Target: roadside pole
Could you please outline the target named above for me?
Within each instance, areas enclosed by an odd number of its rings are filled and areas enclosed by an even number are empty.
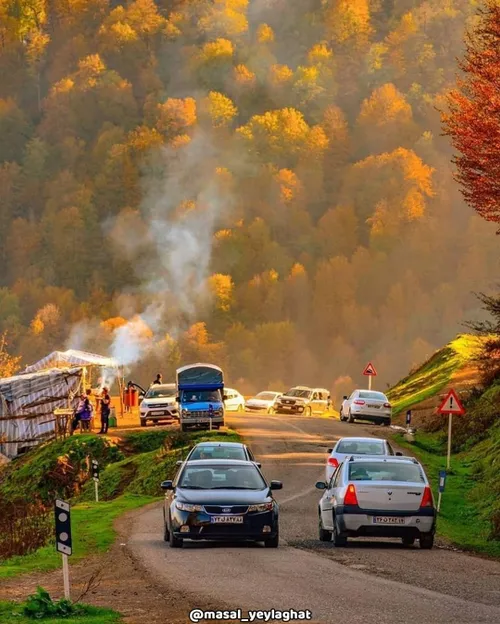
[[[97,503],[99,500],[98,486],[99,484],[99,466],[98,461],[93,459],[92,462],[92,474],[94,482],[95,490],[95,499]]]
[[[71,522],[70,513],[70,504],[64,501],[56,499],[54,508],[55,514],[56,550],[62,554],[63,579],[64,587],[64,596],[68,601],[70,598],[70,588],[69,573],[68,556],[71,556],[72,552]]]
[[[213,407],[210,403],[209,408],[209,430],[212,431],[212,427],[213,411]]]
[[[440,477],[439,482],[438,513],[440,509],[442,494],[444,490],[447,472],[449,472],[451,468],[452,427],[452,418],[454,414],[459,415],[464,415],[465,411],[457,394],[454,389],[450,389],[444,400],[438,409],[439,414],[448,415],[448,437],[447,454],[446,471],[441,471],[439,477]]]
[[[368,378],[369,382],[369,388],[367,389],[371,390],[372,386],[372,378],[371,374]]]

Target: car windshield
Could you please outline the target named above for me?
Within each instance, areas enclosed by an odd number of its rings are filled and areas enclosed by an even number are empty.
[[[263,478],[255,466],[249,465],[238,466],[234,465],[224,465],[194,466],[187,464],[181,476],[178,487],[186,489],[204,489],[208,490],[223,489],[252,490],[262,490],[266,488],[266,484]]]
[[[379,455],[385,455],[385,444],[381,441],[355,440],[343,440],[345,441],[340,441],[335,452],[344,454]]]
[[[362,462],[349,464],[349,480],[354,481],[384,481],[401,482],[426,483],[421,469],[417,464],[413,464],[398,462],[368,462],[364,461]]]
[[[311,390],[293,388],[286,393],[287,396],[291,396],[303,398],[308,398],[311,394]]]
[[[271,392],[262,392],[258,394],[253,398],[255,398],[263,400],[274,400],[274,399],[276,396],[276,394]]]
[[[182,397],[182,401],[187,403],[192,402],[220,402],[221,398],[220,394],[218,390],[195,390],[191,391],[184,391]]]
[[[155,387],[149,389],[146,394],[144,398],[159,398],[170,397],[175,396],[176,392],[176,387],[155,386]]]
[[[382,393],[380,392],[364,391],[360,391],[359,394],[359,398],[366,399],[380,400],[387,401],[387,397]]]
[[[223,459],[242,460],[246,460],[247,458],[244,448],[245,447],[231,446],[202,445],[194,448],[192,453],[189,458],[190,460],[211,459]]]

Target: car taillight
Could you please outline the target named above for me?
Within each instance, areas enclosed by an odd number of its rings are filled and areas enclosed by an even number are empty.
[[[391,404],[389,403],[384,403],[384,407],[387,408],[391,408]]]
[[[347,488],[346,494],[344,498],[344,505],[356,505],[357,507],[358,503],[357,496],[355,487],[353,484],[349,484]]]
[[[337,459],[333,457],[329,457],[328,460],[328,465],[333,466],[331,467],[337,468],[339,464]]]
[[[433,507],[434,505],[433,497],[432,492],[429,486],[426,486],[424,490],[420,506],[422,508],[429,507]]]
[[[356,400],[355,399],[354,404],[359,405],[365,405],[365,401],[361,400]]]

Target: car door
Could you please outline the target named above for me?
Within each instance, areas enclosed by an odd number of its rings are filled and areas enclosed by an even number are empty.
[[[324,528],[330,530],[333,528],[333,516],[332,512],[333,504],[333,500],[332,496],[334,485],[337,480],[337,478],[341,466],[339,466],[332,476],[325,491],[321,501],[321,509],[322,523]]]
[[[319,394],[317,390],[313,390],[315,391],[312,394],[312,396],[310,404],[311,410],[313,413],[317,413],[319,410]]]
[[[328,396],[329,396],[327,391],[321,388],[318,392],[318,411],[321,415],[322,414],[326,412],[328,407]]]
[[[235,394],[233,391],[227,391],[226,393],[227,399],[225,403],[226,409],[229,411],[235,411],[236,409]]]

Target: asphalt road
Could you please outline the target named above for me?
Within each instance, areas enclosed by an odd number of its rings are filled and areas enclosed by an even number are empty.
[[[332,622],[340,618],[349,623],[368,622],[379,624],[414,621],[424,624],[500,622],[500,564],[444,549],[422,551],[417,547],[403,548],[399,540],[373,541],[351,541],[347,547],[338,549],[317,540],[317,504],[320,493],[313,487],[316,481],[323,478],[327,447],[336,439],[345,435],[376,435],[381,429],[368,425],[351,425],[328,419],[245,414],[231,416],[228,424],[241,432],[260,460],[267,478],[284,481],[284,489],[276,493],[280,503],[281,547],[275,550],[260,546],[189,544],[182,549],[170,549],[162,538],[162,506],[146,509],[135,517],[127,546],[158,583],[169,589],[220,604],[220,608],[312,610],[314,622]]]

